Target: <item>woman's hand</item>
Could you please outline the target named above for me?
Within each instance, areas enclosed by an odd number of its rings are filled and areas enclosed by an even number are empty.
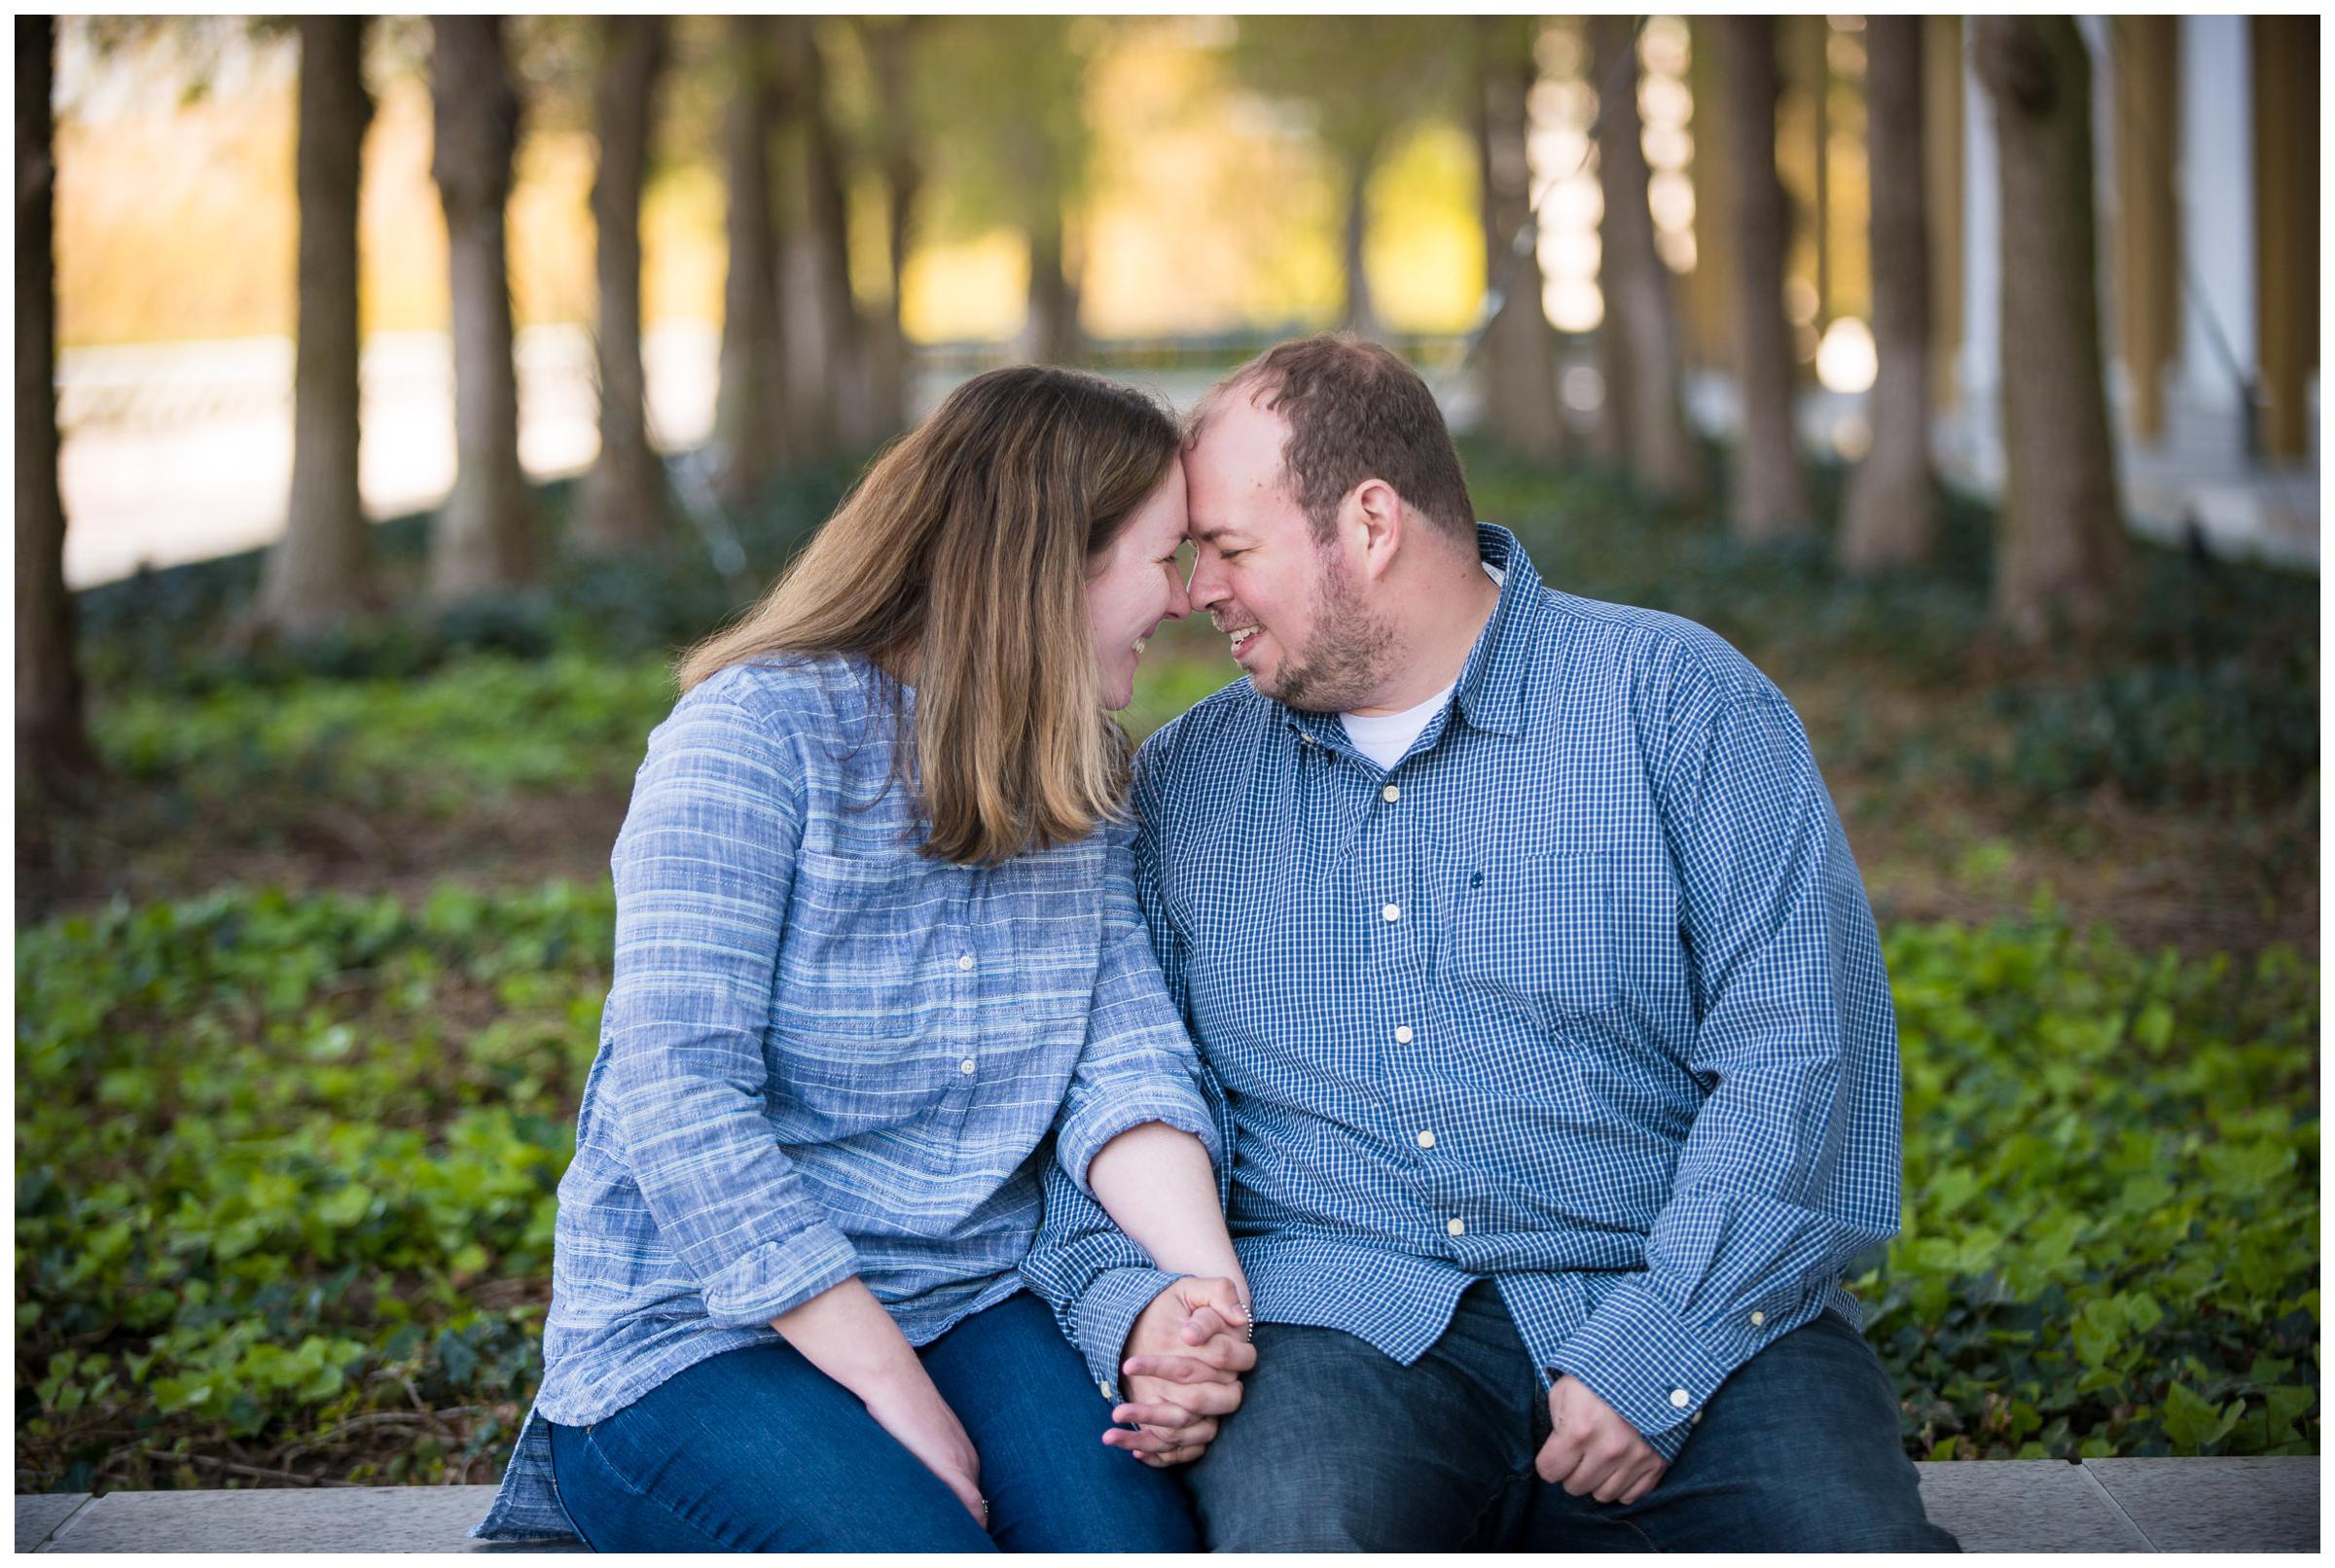
[[[979,1489],[979,1456],[960,1422],[919,1367],[917,1378],[895,1378],[866,1394],[863,1404],[879,1424],[948,1486],[986,1531],[988,1511]]]
[[[988,1511],[979,1490],[979,1459],[970,1439],[891,1317],[860,1279],[852,1276],[772,1320],[771,1326],[821,1372],[859,1399],[878,1423],[950,1488],[986,1530]]]

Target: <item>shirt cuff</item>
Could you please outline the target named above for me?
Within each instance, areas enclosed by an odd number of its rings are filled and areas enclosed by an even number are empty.
[[[718,1327],[762,1326],[857,1273],[857,1255],[849,1240],[826,1221],[818,1221],[785,1239],[764,1243],[746,1252],[702,1286],[708,1320]]]
[[[1159,1122],[1193,1135],[1203,1144],[1212,1166],[1221,1168],[1223,1149],[1212,1118],[1197,1087],[1158,1083],[1093,1097],[1078,1111],[1065,1116],[1057,1140],[1057,1157],[1065,1173],[1090,1197],[1094,1196],[1087,1174],[1094,1157],[1118,1135],[1143,1123]]]
[[[1738,1364],[1719,1357],[1682,1325],[1670,1305],[1643,1284],[1628,1282],[1616,1286],[1559,1348],[1552,1372],[1571,1374],[1630,1423],[1667,1463],[1682,1448],[1701,1410]]]
[[[1069,1311],[1071,1337],[1081,1350],[1099,1394],[1113,1405],[1120,1402],[1121,1364],[1126,1357],[1126,1343],[1135,1322],[1156,1298],[1182,1276],[1149,1267],[1123,1266],[1100,1272]]]

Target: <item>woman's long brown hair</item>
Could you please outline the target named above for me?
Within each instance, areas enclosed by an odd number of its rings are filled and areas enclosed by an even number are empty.
[[[980,374],[952,391],[928,418],[880,456],[752,611],[686,654],[678,671],[684,693],[728,665],[825,654],[860,655],[897,676],[911,670],[916,687],[914,756],[895,755],[895,771],[916,791],[929,830],[921,853],[959,864],[994,864],[1025,851],[1077,841],[1122,811],[1129,774],[1125,734],[1102,711],[1086,604],[1086,568],[1166,478],[1180,449],[1173,416],[1147,395],[1079,372],[1020,366]]]

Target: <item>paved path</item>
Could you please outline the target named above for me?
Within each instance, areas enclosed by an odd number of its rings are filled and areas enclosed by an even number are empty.
[[[259,339],[74,350],[59,358],[60,481],[68,518],[64,575],[76,589],[126,576],[144,565],[166,566],[263,547],[280,534],[291,465],[293,346],[288,339]],[[2193,534],[2211,552],[2317,569],[2320,488],[2316,464],[2281,470],[2143,452],[2121,455],[2121,483],[2136,531],[2177,543]],[[375,334],[362,351],[360,485],[368,514],[377,519],[435,508],[450,490],[454,474],[451,349],[444,334]],[[538,481],[583,471],[597,453],[595,373],[589,336],[578,326],[544,326],[521,332],[517,344],[522,467]],[[652,329],[644,346],[653,443],[669,453],[700,446],[710,433],[718,376],[718,329],[711,323],[679,321]],[[1856,452],[1869,438],[1861,397],[1808,390],[1795,402],[1805,447]],[[1703,371],[1688,377],[1687,402],[1698,426],[1728,434],[1739,416],[1728,378]],[[926,355],[911,381],[911,412],[924,411],[968,373],[964,354]],[[1474,382],[1432,365],[1427,372],[1455,430],[1472,428],[1477,412]],[[1999,480],[1969,460],[1952,419],[1941,421],[1938,445],[1946,473],[1985,493]],[[1214,372],[1111,371],[1187,404],[1214,380]],[[1588,420],[1600,395],[1594,367],[1578,348],[1563,375],[1572,421]]]
[[[2318,1459],[2311,1457],[1968,1462],[1922,1465],[1922,1494],[1932,1518],[1956,1534],[1968,1551],[2317,1551],[2319,1542]],[[556,1547],[487,1548],[465,1533],[487,1511],[492,1486],[119,1492],[100,1497],[18,1497],[18,1551],[438,1551],[559,1549]]]

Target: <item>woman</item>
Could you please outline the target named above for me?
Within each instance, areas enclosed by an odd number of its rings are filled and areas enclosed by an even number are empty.
[[[1024,367],[975,377],[880,459],[762,603],[683,661],[681,700],[653,734],[613,856],[617,908],[614,980],[559,1199],[544,1380],[492,1512],[474,1534],[493,1540],[573,1532],[597,1550],[1197,1550],[1173,1479],[1100,1443],[1096,1392],[1076,1353],[1016,1274],[1038,1219],[1043,1160],[1054,1158],[1170,1270],[1218,1278],[1211,1303],[1226,1322],[1244,1324],[1245,1288],[1216,1200],[1217,1133],[1133,903],[1124,735],[1102,710],[1128,704],[1141,645],[1160,621],[1189,612],[1173,561],[1186,522],[1175,426],[1143,396],[1077,373]]]

